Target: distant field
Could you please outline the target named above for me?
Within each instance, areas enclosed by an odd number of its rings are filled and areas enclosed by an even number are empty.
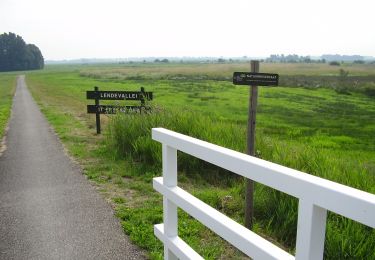
[[[176,77],[181,76],[206,76],[210,78],[231,78],[234,71],[250,71],[250,63],[203,63],[199,64],[195,63],[172,63],[168,64],[152,63],[135,63],[133,64],[112,65],[95,67],[89,64],[87,70],[84,66],[80,68],[82,74],[102,76],[108,78],[119,76],[128,77],[134,77],[143,76],[147,78],[164,78],[168,76]],[[319,64],[313,63],[309,64],[293,63],[260,63],[260,72],[277,73],[283,75],[303,75],[307,76],[311,75],[320,76],[337,76],[340,68],[350,71],[350,75],[355,76],[375,76],[375,64],[343,64],[339,66],[332,66],[328,64]]]
[[[280,76],[279,86],[298,87],[313,89],[324,87],[333,89],[340,93],[346,93],[353,92],[362,93],[368,96],[375,97],[375,64],[346,64],[344,63],[339,66],[334,66],[327,64],[307,64],[293,63],[289,64],[283,63],[261,63],[260,68],[260,72],[278,73]],[[232,75],[234,71],[249,71],[249,64],[244,63],[208,64],[186,64],[182,63],[164,64],[152,64],[130,64],[119,66],[113,66],[82,69],[80,75],[85,77],[89,77],[106,81],[143,80],[158,80],[191,81],[213,80],[218,81],[232,81]]]
[[[161,259],[162,246],[152,235],[152,225],[161,222],[161,197],[151,190],[151,177],[160,175],[160,146],[150,139],[150,127],[162,126],[240,151],[245,151],[248,93],[248,86],[235,86],[230,82],[233,71],[249,71],[249,64],[175,64],[131,64],[115,65],[47,66],[45,71],[29,73],[26,79],[34,96],[72,154],[80,160],[88,177],[96,182],[115,204],[124,229],[136,243],[149,251],[152,258]],[[314,87],[296,86],[292,78],[281,86],[272,88],[260,87],[257,122],[257,156],[268,160],[370,192],[375,194],[375,99],[365,89],[375,86],[375,65],[356,65],[344,64],[338,67],[325,64],[271,64],[261,63],[261,71],[279,73],[281,77],[300,75],[307,78],[307,85],[314,81]],[[181,184],[200,198],[241,223],[243,214],[243,182],[227,173],[181,154],[179,164]],[[256,218],[255,231],[275,241],[293,253],[295,240],[297,200],[257,184],[256,189]],[[154,91],[155,113],[149,116],[103,116],[104,128],[104,137],[96,137],[94,117],[86,114],[86,104],[93,104],[92,100],[85,100],[85,90],[92,90],[95,85],[104,90],[137,90],[142,86],[148,91]],[[325,259],[341,259],[345,258],[374,259],[375,231],[330,213],[327,227]],[[207,259],[228,258],[233,255],[241,257],[239,253],[187,216],[181,213],[180,229],[183,237]],[[340,79],[339,68],[346,70],[353,79]],[[345,84],[345,93],[338,94],[340,84]],[[294,85],[283,85],[289,82]]]
[[[9,118],[13,95],[15,90],[16,82],[16,75],[7,73],[0,73],[0,141],[3,136],[5,128]]]

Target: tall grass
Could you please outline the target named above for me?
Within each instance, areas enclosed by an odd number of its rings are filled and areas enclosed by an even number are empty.
[[[108,140],[108,144],[117,151],[117,156],[130,156],[135,160],[143,162],[157,175],[161,165],[161,145],[151,140],[151,128],[156,127],[162,127],[242,152],[245,150],[245,143],[246,129],[243,125],[220,120],[214,117],[185,109],[171,110],[160,108],[154,108],[153,113],[147,114],[118,115],[110,122]],[[265,135],[260,129],[257,134],[257,153],[259,157],[271,161],[367,191],[374,192],[375,175],[372,168],[363,167],[367,159],[359,163],[362,153],[351,154],[359,160],[354,160],[341,152],[324,149],[294,142],[290,142]],[[255,209],[256,226],[263,235],[274,238],[292,251],[294,250],[296,236],[298,204],[297,199],[259,184],[256,184]],[[327,226],[325,249],[325,259],[375,259],[375,232],[371,229],[335,214],[329,214]],[[216,184],[220,186],[227,185],[231,187],[231,199],[224,207],[221,198],[212,201],[218,201],[212,205],[242,223],[243,210],[244,188],[242,179],[195,158],[181,153],[178,158],[179,171],[193,178],[200,178],[204,181]],[[211,191],[207,193],[200,193],[205,197],[214,196]]]
[[[245,136],[246,133],[244,128],[222,121],[217,121],[208,116],[203,116],[196,111],[178,110],[167,110],[163,108],[153,107],[153,113],[145,114],[141,114],[119,115],[113,118],[109,126],[109,142],[116,150],[118,155],[122,156],[129,154],[135,159],[151,165],[157,169],[161,167],[161,145],[150,138],[152,127],[162,127],[204,140],[234,149],[242,152],[245,148],[242,138],[237,138],[240,136]],[[216,168],[211,165],[191,156],[181,153],[178,162],[179,170],[187,172],[202,173],[202,170]],[[211,171],[211,174],[223,174],[227,175],[223,169],[216,171]],[[206,177],[213,179],[211,175]]]

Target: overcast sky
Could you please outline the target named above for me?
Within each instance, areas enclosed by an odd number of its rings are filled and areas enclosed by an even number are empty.
[[[82,0],[0,0],[0,33],[11,32],[21,35],[26,42],[37,44],[46,59],[109,58],[143,57],[152,56],[166,57],[177,56],[245,56],[260,57],[272,54],[292,54],[317,56],[323,54],[339,54],[375,56],[375,0],[224,0]]]

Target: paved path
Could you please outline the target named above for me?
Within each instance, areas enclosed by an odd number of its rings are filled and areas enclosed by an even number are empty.
[[[78,168],[65,154],[62,146],[37,107],[26,87],[24,77],[20,76],[17,82],[17,88],[7,138],[7,149],[0,158],[0,259],[141,259],[142,255],[138,249],[132,245],[124,234],[110,207],[87,181]]]

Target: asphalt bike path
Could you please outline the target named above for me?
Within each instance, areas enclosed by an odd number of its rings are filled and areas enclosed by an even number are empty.
[[[27,89],[24,76],[19,76],[17,80],[17,88],[13,103],[12,114],[9,124],[9,130],[6,137],[6,149],[0,157],[0,259],[144,259],[143,254],[138,248],[131,244],[123,231],[110,206],[88,182],[77,165],[66,155],[62,146],[55,134],[42,114]]]

